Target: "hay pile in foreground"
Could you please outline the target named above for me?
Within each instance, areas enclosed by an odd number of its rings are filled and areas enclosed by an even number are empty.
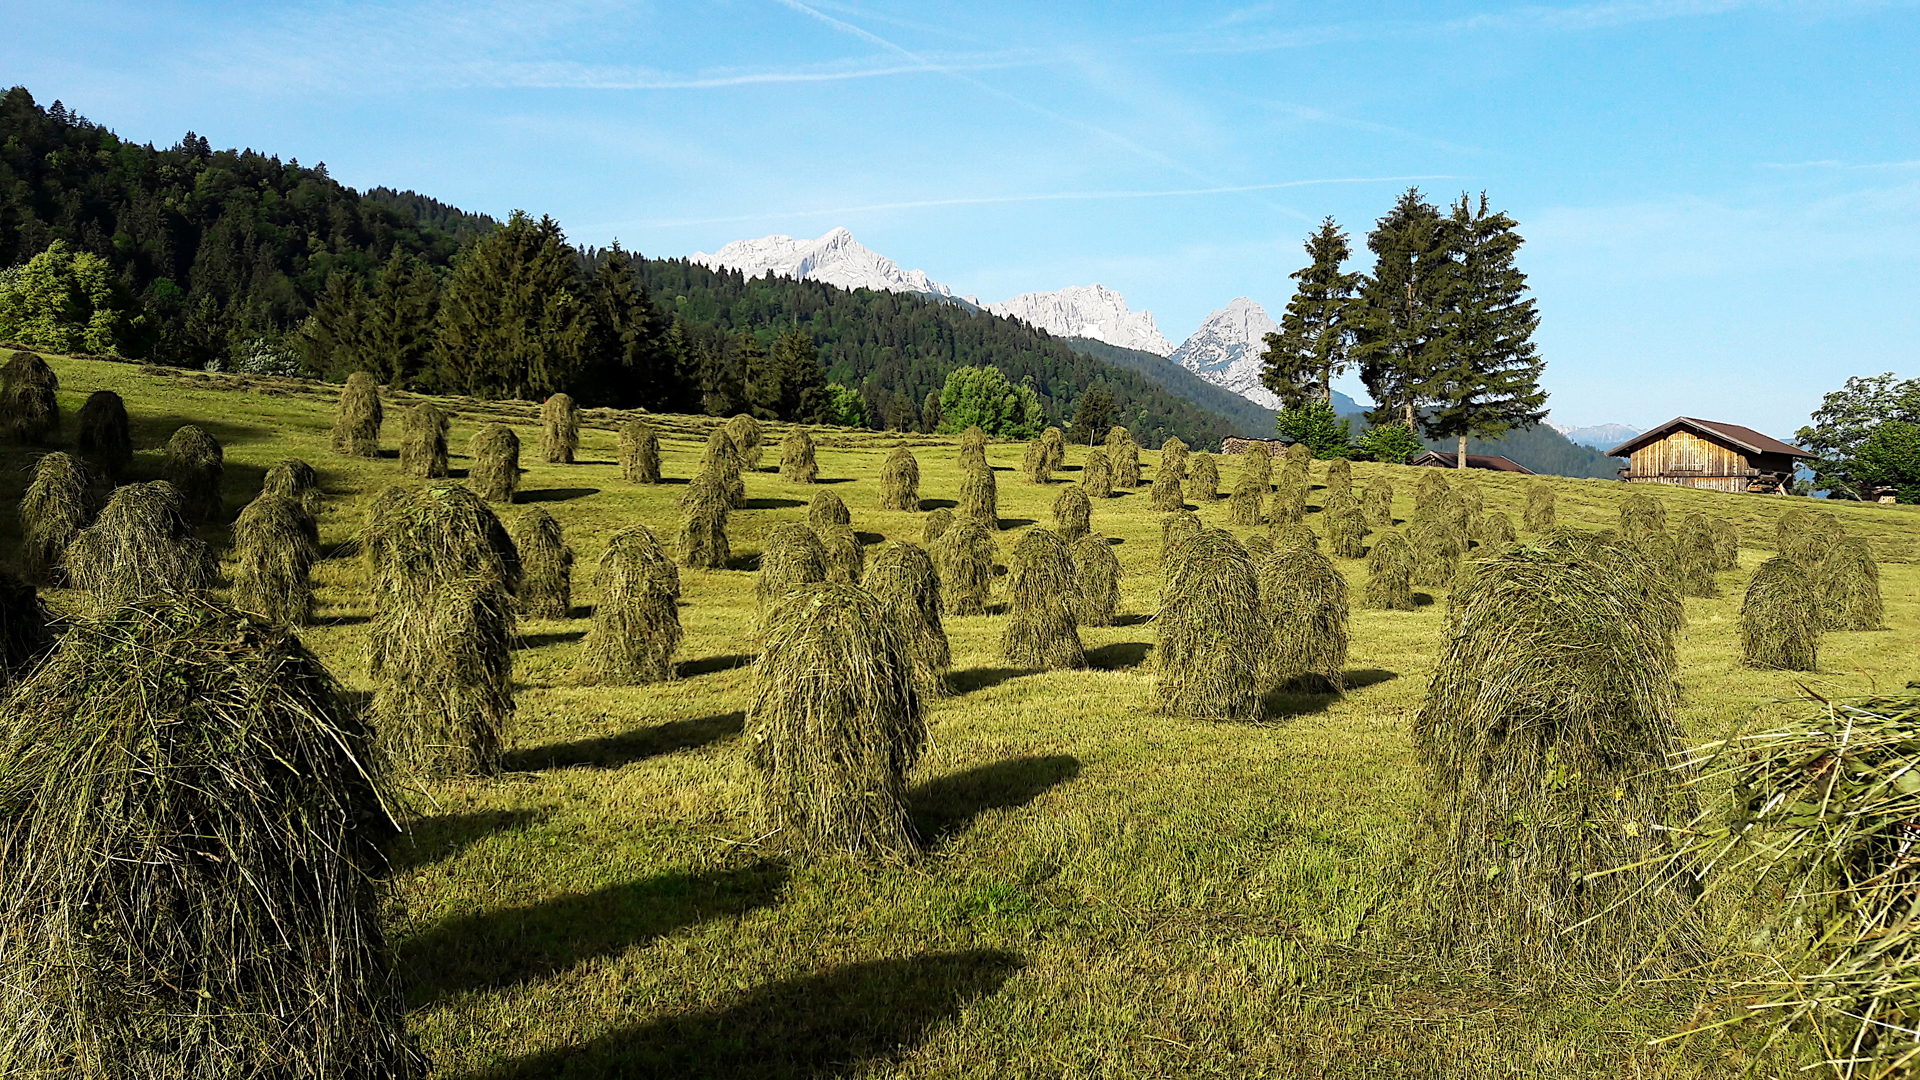
[[[955,520],[950,509],[940,506],[929,512],[923,522],[923,544],[930,546],[941,540]]]
[[[33,587],[5,570],[0,568],[0,694],[12,683],[24,676],[28,669],[51,644],[47,613]]]
[[[634,525],[613,534],[595,570],[595,584],[600,593],[573,677],[582,684],[641,685],[665,681],[674,677],[674,655],[683,639],[678,609],[680,586],[678,570],[654,533],[643,525]]]
[[[1034,527],[1019,539],[1012,552],[1008,577],[1009,615],[1002,637],[1002,656],[1012,665],[1044,669],[1074,669],[1086,667],[1084,650],[1078,634],[1074,603],[1074,565],[1068,545],[1052,532]]]
[[[403,1080],[426,1075],[427,1063],[408,1039],[381,917],[387,865],[381,847],[397,832],[369,733],[323,666],[288,632],[254,623],[209,600],[170,595],[76,622],[52,655],[7,699],[0,745],[0,919],[10,936],[0,956],[0,1057],[25,1076],[325,1079],[350,1076]]]
[[[618,449],[623,478],[626,482],[635,484],[658,485],[662,480],[658,434],[651,425],[639,420],[629,420],[621,426],[618,436]]]
[[[289,499],[298,505],[307,516],[317,519],[324,506],[325,494],[320,485],[318,473],[311,465],[299,458],[283,458],[268,470],[263,478],[262,493]]]
[[[490,423],[481,427],[471,439],[468,452],[470,459],[468,482],[477,495],[491,503],[513,504],[518,491],[521,471],[519,462],[521,446],[517,434],[504,423]]]
[[[104,476],[115,479],[124,477],[132,463],[133,451],[129,418],[123,401],[118,394],[108,390],[96,390],[89,395],[77,416],[76,451]]]
[[[1741,609],[1743,661],[1748,665],[1766,669],[1817,671],[1818,649],[1823,622],[1819,597],[1805,568],[1795,560],[1783,554],[1767,560],[1754,570]]]
[[[516,592],[519,611],[524,617],[542,619],[567,619],[571,611],[571,571],[575,555],[565,539],[562,527],[546,510],[536,508],[523,516],[517,524],[514,533],[514,544],[521,566],[521,582]]]
[[[915,687],[912,653],[887,605],[855,585],[828,583],[796,588],[775,606],[766,645],[754,667],[755,696],[746,721],[745,742],[756,773],[760,827],[774,847],[799,854],[899,858],[912,854],[918,845],[905,802],[906,777],[929,741],[923,706]]]
[[[218,521],[224,512],[224,453],[220,443],[196,425],[183,425],[172,434],[166,446],[162,469],[163,478],[171,484],[179,496],[183,510],[191,521],[200,524]]]
[[[85,467],[71,456],[58,451],[44,455],[33,467],[31,479],[19,505],[22,542],[20,557],[21,571],[29,581],[52,585],[63,584],[68,578],[62,563],[69,545],[92,520],[96,510],[94,484]]]
[[[1177,557],[1170,560],[1156,623],[1158,640],[1154,653],[1154,689],[1158,710],[1180,717],[1250,720],[1261,719],[1260,667],[1268,638],[1267,625],[1261,614],[1255,563],[1246,549],[1226,531],[1207,528],[1179,542]]]
[[[850,525],[851,519],[849,510],[842,499],[831,490],[821,490],[809,501],[807,526],[817,530],[838,526]]]
[[[20,351],[14,353],[5,365],[0,365],[0,440],[29,444],[48,443],[59,430],[58,378],[42,357],[32,352]]]
[[[331,434],[331,448],[336,453],[366,459],[378,459],[380,449],[379,436],[384,417],[378,381],[370,372],[356,371],[348,376],[337,405],[335,421]]]
[[[1306,547],[1276,548],[1273,554],[1259,564],[1257,581],[1264,615],[1272,640],[1264,656],[1264,684],[1296,692],[1345,694],[1344,669],[1349,646],[1349,604],[1346,580],[1326,557]]]
[[[993,534],[977,524],[969,522],[955,522],[939,537],[937,549],[933,552],[941,579],[943,601],[947,615],[960,616],[984,614],[994,575],[993,571],[998,550]]]
[[[882,510],[916,512],[920,509],[919,487],[920,471],[917,459],[906,445],[900,444],[890,451],[883,464],[880,479],[881,493],[880,504]]]
[[[1444,951],[1475,964],[1544,976],[1618,980],[1641,970],[1663,974],[1688,967],[1697,956],[1700,929],[1688,897],[1693,881],[1667,828],[1686,824],[1698,807],[1665,766],[1678,745],[1675,636],[1684,619],[1680,598],[1628,544],[1564,533],[1471,562],[1451,600],[1446,643],[1414,726],[1415,753],[1425,772],[1434,888],[1430,913],[1434,937]]]
[[[811,485],[817,480],[819,471],[816,459],[816,445],[810,434],[803,427],[795,426],[784,436],[781,446],[780,476],[786,483]]]
[[[1081,626],[1111,627],[1120,608],[1120,579],[1122,575],[1122,567],[1107,538],[1099,533],[1088,533],[1072,543],[1069,550],[1075,569],[1073,603],[1076,619]]]
[[[857,533],[851,526],[842,524],[820,527],[818,534],[826,554],[828,580],[859,584],[865,574],[865,549]]]
[[[1816,570],[1833,546],[1846,536],[1844,528],[1833,512],[1803,507],[1796,507],[1781,514],[1776,521],[1776,549],[1779,554],[1791,558],[1810,572]]]
[[[1819,599],[1822,625],[1825,630],[1853,631],[1879,630],[1885,628],[1884,607],[1879,580],[1879,568],[1872,545],[1860,538],[1845,538],[1835,544],[1822,560],[1813,582]]]
[[[1197,514],[1185,511],[1165,516],[1161,521],[1162,531],[1159,559],[1162,568],[1166,568],[1178,545],[1202,532],[1205,527]]]
[[[878,600],[896,623],[913,666],[916,687],[923,697],[937,697],[946,694],[945,674],[952,664],[949,642],[940,619],[941,603],[940,581],[933,561],[926,551],[906,542],[887,542],[866,572],[860,585]]]
[[[569,394],[557,393],[550,396],[543,405],[541,449],[545,462],[551,464],[573,464],[579,446],[580,412],[575,400]]]
[[[407,476],[418,479],[434,479],[448,477],[448,435],[451,420],[446,413],[430,402],[420,402],[408,411],[403,418],[400,457],[401,470]]]
[[[827,581],[828,570],[826,550],[816,532],[804,525],[789,522],[776,526],[764,540],[755,579],[755,597],[759,623],[758,630],[763,636],[774,607],[789,592],[798,587]]]
[[[310,530],[311,519],[299,503],[279,495],[264,492],[240,512],[233,525],[233,603],[238,609],[286,626],[297,627],[312,622],[313,594],[309,571],[321,554]]]
[[[135,597],[162,592],[191,593],[210,588],[217,579],[217,565],[207,546],[195,536],[176,491],[164,480],[149,483],[125,485],[115,490],[93,524],[80,532],[69,546],[64,560],[73,587],[89,591],[93,604],[103,608],[116,607]]]

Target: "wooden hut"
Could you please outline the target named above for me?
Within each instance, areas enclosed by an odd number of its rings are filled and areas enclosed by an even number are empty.
[[[1534,471],[1503,456],[1468,454],[1466,468],[1534,475]],[[1458,456],[1454,453],[1429,450],[1414,457],[1407,464],[1415,466],[1458,468]]]
[[[1621,478],[1631,482],[1668,484],[1731,492],[1783,493],[1791,490],[1791,482],[1798,461],[1814,456],[1805,451],[1743,426],[1688,417],[1678,417],[1636,436],[1606,452],[1608,456],[1630,458]]]

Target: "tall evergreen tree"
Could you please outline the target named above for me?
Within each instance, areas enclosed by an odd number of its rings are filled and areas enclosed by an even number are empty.
[[[592,321],[588,337],[589,369],[575,395],[589,401],[623,408],[640,407],[655,411],[684,411],[689,403],[679,356],[670,335],[670,328],[654,304],[649,291],[634,272],[630,256],[616,243],[600,262],[587,292]]]
[[[1352,323],[1356,335],[1351,356],[1360,365],[1361,377],[1377,407],[1367,415],[1373,424],[1399,422],[1416,431],[1416,413],[1423,403],[1420,395],[1438,332],[1439,295],[1451,270],[1440,212],[1415,189],[1409,188],[1369,234],[1366,244],[1376,257],[1373,272],[1361,281],[1358,309]]]
[[[370,295],[365,299],[360,331],[360,365],[391,387],[407,387],[419,380],[431,361],[435,337],[434,330],[440,304],[440,285],[432,269],[419,259],[407,256],[396,249],[375,277]]]
[[[817,348],[811,334],[795,326],[782,333],[774,342],[768,357],[768,367],[775,372],[779,383],[778,405],[781,418],[807,422],[817,422],[832,409],[833,396],[827,391],[827,384]]]
[[[1362,275],[1342,271],[1342,264],[1352,254],[1347,235],[1329,216],[1304,244],[1310,264],[1290,275],[1298,284],[1276,331],[1266,335],[1262,363],[1261,382],[1279,397],[1287,410],[1299,409],[1311,400],[1332,404],[1331,380],[1349,366],[1357,305],[1355,295]]]
[[[367,354],[363,324],[368,302],[359,277],[342,269],[329,277],[312,313],[304,322],[297,337],[297,346],[309,370],[337,379],[361,370],[377,371]]]
[[[1526,277],[1515,265],[1516,254],[1523,241],[1511,216],[1490,211],[1484,192],[1474,206],[1465,195],[1453,206],[1442,231],[1453,256],[1440,293],[1440,327],[1417,393],[1431,404],[1420,419],[1430,438],[1457,438],[1457,467],[1465,468],[1469,435],[1493,440],[1516,428],[1530,428],[1544,418],[1547,394],[1537,384],[1545,365],[1530,337],[1540,321],[1533,298],[1526,298]]]
[[[439,390],[488,398],[539,399],[571,387],[581,370],[590,322],[588,307],[579,294],[574,251],[567,246],[559,225],[549,216],[536,221],[517,210],[504,226],[478,239],[458,257],[441,306],[434,378]]]

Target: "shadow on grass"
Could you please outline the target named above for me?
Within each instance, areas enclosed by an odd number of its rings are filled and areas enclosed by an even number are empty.
[[[365,614],[351,614],[338,616],[316,618],[315,625],[331,627],[344,627],[370,624],[373,620],[373,616]]]
[[[991,763],[925,782],[909,792],[908,801],[916,828],[931,846],[964,830],[976,818],[987,811],[1024,806],[1049,789],[1079,776],[1081,761],[1070,755],[1023,756]]]
[[[1118,642],[1085,651],[1089,665],[1095,669],[1111,671],[1124,670],[1139,666],[1145,661],[1153,646],[1145,642]]]
[[[1436,603],[1436,599],[1432,594],[1423,592],[1415,592],[1412,598],[1416,607],[1420,607],[1431,606]]]
[[[444,860],[457,852],[490,835],[523,829],[542,820],[546,814],[530,810],[494,810],[469,813],[445,814],[419,819],[409,823],[404,833],[393,843],[390,858],[395,870],[413,869]]]
[[[957,509],[958,505],[957,501],[949,499],[926,498],[921,500],[920,504],[923,511],[930,511],[941,508],[952,509]]]
[[[681,678],[688,678],[734,670],[751,665],[757,658],[755,654],[723,654],[678,662],[676,669],[676,675]]]
[[[992,667],[949,672],[946,683],[954,694],[963,695],[994,687],[1011,679],[1032,673],[1027,669]]]
[[[868,546],[884,543],[887,538],[882,534],[870,532],[856,531],[855,536],[861,545]]]
[[[645,728],[572,742],[514,749],[504,754],[502,765],[508,771],[534,771],[565,768],[588,768],[615,769],[633,762],[681,750],[697,748],[739,734],[744,727],[744,712],[737,711],[703,717],[675,720]]]
[[[1135,613],[1116,617],[1113,623],[1113,627],[1130,627],[1144,625],[1152,621],[1153,616],[1148,613]]]
[[[1001,530],[1009,530],[1037,524],[1035,519],[1000,517],[998,521]]]
[[[792,508],[800,507],[807,504],[799,500],[780,498],[747,498],[742,509],[761,510]]]
[[[1344,680],[1349,691],[1362,689],[1399,678],[1399,673],[1382,669],[1354,669],[1344,672]]]
[[[402,942],[399,951],[413,1005],[465,992],[508,986],[555,975],[590,960],[617,955],[630,948],[711,919],[730,918],[775,902],[788,877],[785,868],[765,862],[743,868],[697,873],[670,873],[558,897],[527,906],[482,912],[448,920]],[[549,1072],[526,1072],[507,1075],[548,1076]]]
[[[1266,717],[1271,720],[1281,720],[1304,715],[1323,713],[1334,703],[1342,699],[1344,695],[1332,692],[1317,677],[1310,677],[1267,695],[1264,699]],[[1343,673],[1348,693],[1398,678],[1398,673],[1380,669],[1353,669]]]
[[[526,490],[522,490],[516,495],[515,503],[525,504],[568,501],[600,493],[601,489],[572,487]]]
[[[971,950],[849,964],[820,974],[784,980],[753,989],[728,1004],[666,1017],[601,1037],[584,1044],[531,1055],[477,1076],[473,1080],[614,1080],[632,1077],[698,1077],[710,1080],[852,1076],[867,1074],[869,1064],[896,1061],[918,1046],[929,1030],[997,991],[1023,964],[1016,954],[1000,950]]]
[[[515,642],[515,649],[530,649],[555,644],[575,642],[581,640],[588,632],[584,629],[560,632],[518,635]]]

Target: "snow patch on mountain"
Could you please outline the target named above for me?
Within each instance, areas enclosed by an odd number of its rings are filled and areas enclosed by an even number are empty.
[[[1175,352],[1175,346],[1160,332],[1151,311],[1132,312],[1120,294],[1099,284],[1074,286],[1051,292],[1025,293],[1005,301],[985,305],[988,311],[1023,321],[1056,336],[1088,338],[1125,348],[1150,352],[1163,357]]]
[[[865,247],[845,227],[837,227],[815,240],[780,235],[730,242],[713,253],[695,252],[690,261],[716,269],[736,269],[751,279],[769,274],[819,282],[850,290],[864,288],[883,291],[904,292],[958,301],[974,307],[969,298],[958,297],[946,286],[932,280],[920,269],[902,270],[896,262]]]
[[[1640,434],[1642,430],[1627,425],[1615,423],[1581,426],[1571,426],[1549,421],[1548,425],[1574,443],[1603,451],[1610,449]]]
[[[1264,335],[1278,331],[1279,327],[1261,305],[1244,296],[1211,313],[1196,331],[1171,354],[1170,359],[1204,379],[1237,393],[1266,408],[1279,409],[1279,398],[1262,385],[1260,379],[1261,357],[1265,350]]]

